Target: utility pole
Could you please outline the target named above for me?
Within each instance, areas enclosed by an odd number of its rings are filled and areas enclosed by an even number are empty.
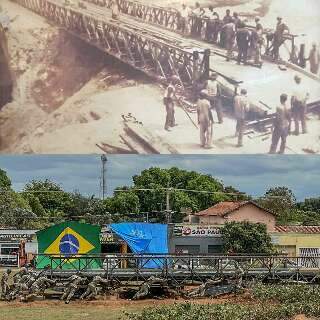
[[[166,216],[167,224],[169,224],[171,220],[170,202],[170,194],[171,190],[169,182],[167,183],[166,196]]]
[[[106,199],[105,198],[106,192],[106,167],[107,159],[106,155],[101,155],[102,169],[102,200]]]

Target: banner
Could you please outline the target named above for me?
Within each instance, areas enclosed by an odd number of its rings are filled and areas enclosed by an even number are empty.
[[[109,225],[113,232],[114,232],[126,242],[134,253],[143,254],[168,254],[168,234],[167,225],[154,223],[117,223]],[[162,268],[163,264],[163,259],[149,259],[142,262],[144,268]]]
[[[52,260],[52,266],[53,268],[72,269],[77,269],[81,268],[92,269],[101,268],[100,260],[87,258],[77,259],[77,257],[92,254],[101,254],[100,234],[101,228],[98,226],[82,223],[74,222],[64,222],[37,232],[38,248],[38,253],[43,254],[50,255]],[[39,255],[37,261],[37,268],[43,268],[51,263],[50,257]]]

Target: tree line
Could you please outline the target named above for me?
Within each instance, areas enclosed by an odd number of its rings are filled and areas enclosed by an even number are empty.
[[[10,179],[4,170],[0,169],[0,226],[20,228],[42,228],[54,223],[72,219],[90,223],[97,223],[101,224],[113,222],[130,221],[142,221],[148,212],[149,222],[166,222],[166,202],[169,193],[169,204],[172,211],[172,222],[182,222],[187,208],[195,212],[205,209],[221,201],[235,201],[252,200],[251,196],[231,186],[225,186],[223,182],[211,175],[190,171],[182,170],[176,167],[165,169],[154,167],[142,171],[139,175],[132,176],[132,186],[122,186],[115,189],[113,195],[103,200],[94,196],[86,196],[76,191],[67,193],[58,183],[48,180],[33,180],[27,183],[21,192],[14,191]],[[292,191],[285,187],[272,187],[262,197],[254,200],[263,207],[274,212],[277,216],[278,224],[320,225],[320,197],[305,200],[301,202],[297,201]]]

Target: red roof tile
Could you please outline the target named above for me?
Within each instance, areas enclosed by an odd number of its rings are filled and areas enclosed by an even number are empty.
[[[224,201],[226,202],[221,202],[209,208],[204,210],[197,213],[195,213],[195,215],[200,216],[223,216],[230,212],[231,212],[239,208],[243,205],[249,202],[247,201],[236,201],[232,202]]]
[[[276,232],[283,233],[296,233],[313,234],[319,234],[320,232],[320,226],[276,226],[275,229]]]
[[[273,215],[274,215],[274,213],[266,209],[261,207],[255,203],[251,201],[226,201],[218,203],[217,204],[209,208],[194,214],[197,216],[220,216],[222,217],[236,210],[245,205],[250,204],[255,206],[262,210],[263,210]]]

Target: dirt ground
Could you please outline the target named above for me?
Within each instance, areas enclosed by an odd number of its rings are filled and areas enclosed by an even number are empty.
[[[42,18],[8,0],[1,0],[1,6],[13,20],[9,32],[9,47],[12,58],[11,65],[15,78],[14,101],[3,108],[0,113],[0,153],[43,153],[47,154],[66,153],[102,153],[96,144],[105,143],[128,150],[119,137],[123,132],[122,116],[131,113],[152,133],[177,149],[179,153],[194,154],[240,154],[267,153],[270,146],[271,136],[246,136],[243,148],[236,148],[235,127],[234,119],[226,118],[223,125],[214,124],[214,137],[213,148],[209,150],[201,149],[199,145],[199,133],[181,108],[176,108],[176,120],[179,125],[171,132],[167,132],[163,129],[165,118],[164,106],[162,102],[163,88],[136,72],[97,51],[49,24]],[[252,15],[269,13],[264,18],[266,22],[271,23],[281,8],[278,0],[253,0],[232,0],[228,1],[214,0],[220,7],[216,10],[224,11],[222,4],[233,5],[234,10]],[[310,133],[297,137],[291,135],[288,139],[287,154],[306,153],[320,153],[319,119],[312,116],[308,123]],[[163,0],[161,5],[178,5],[179,1]],[[310,28],[313,35],[319,30]],[[192,119],[196,122],[196,114],[191,114]],[[309,24],[314,23],[312,16]],[[293,14],[289,6],[291,18]]]

